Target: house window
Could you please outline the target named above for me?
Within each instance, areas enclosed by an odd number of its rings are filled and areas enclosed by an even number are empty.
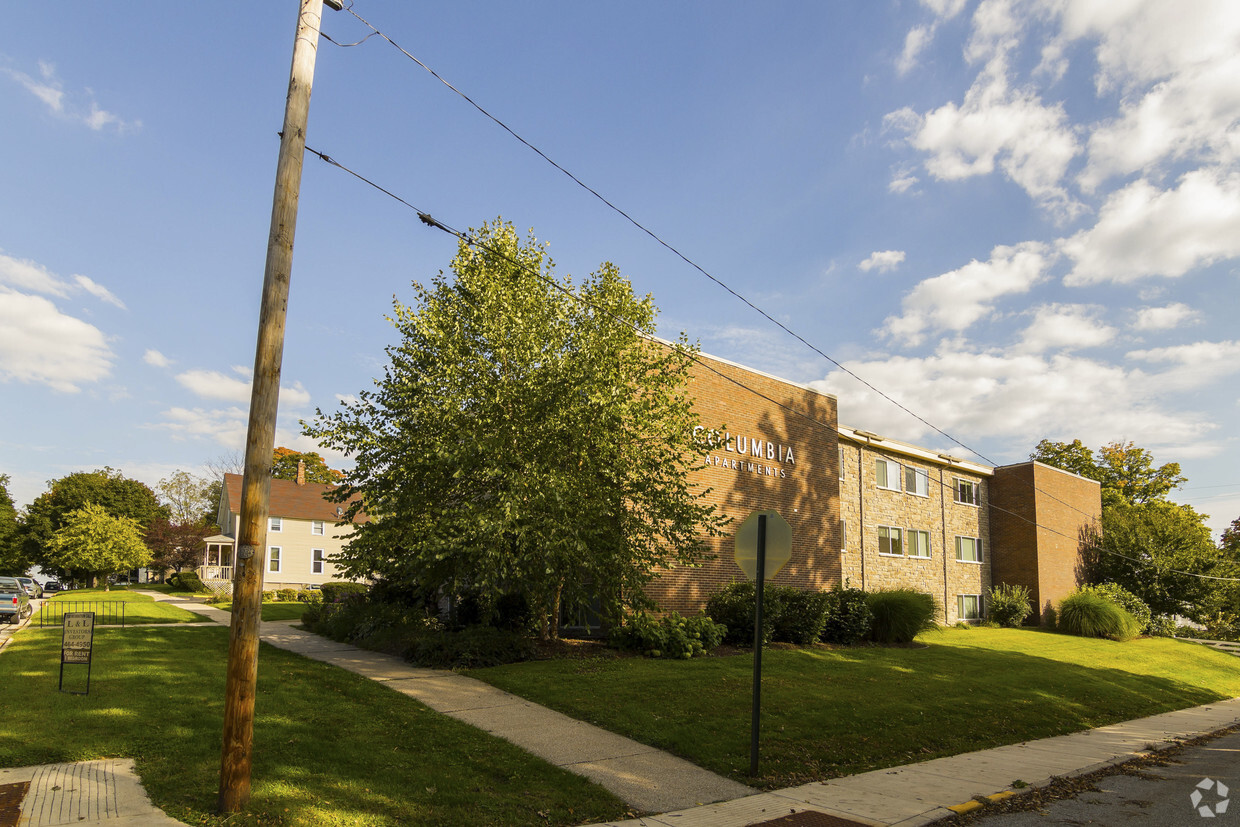
[[[279,573],[281,570],[281,548],[273,546],[269,548],[268,563],[268,571],[272,573]]]
[[[840,480],[845,480],[845,450],[843,445],[838,446],[838,476]]]
[[[877,487],[887,489],[899,491],[901,483],[900,471],[900,467],[897,463],[884,459],[876,459],[876,481]]]
[[[929,497],[929,475],[927,470],[908,466],[904,468],[905,488],[905,492],[925,497]]]
[[[910,530],[908,533],[908,556],[919,558],[930,558],[931,554],[930,543],[930,535],[928,531],[916,530]]]
[[[882,555],[897,556],[903,556],[902,529],[893,527],[878,526],[879,552]]]
[[[961,594],[957,596],[958,610],[958,619],[964,621],[976,621],[982,619],[982,599],[981,595],[975,595]]]
[[[269,517],[269,531],[274,532],[282,532],[282,517]]]
[[[324,535],[324,521],[320,520],[313,520],[311,526],[311,534],[320,536]]]
[[[847,550],[847,524],[846,520],[842,519],[840,521],[840,548],[843,553]]]
[[[964,562],[980,563],[983,562],[982,551],[982,546],[980,538],[957,536],[955,540],[956,548],[956,560]]]
[[[312,574],[322,574],[324,570],[325,553],[323,549],[312,549]]]
[[[978,484],[972,481],[956,478],[954,480],[955,502],[970,505],[978,505]]]

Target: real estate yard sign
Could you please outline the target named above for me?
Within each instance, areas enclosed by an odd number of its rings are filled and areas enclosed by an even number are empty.
[[[83,664],[87,666],[86,692],[71,692],[71,694],[89,694],[89,690],[93,647],[93,632],[95,616],[94,612],[66,612],[63,616],[63,625],[59,690],[63,691],[64,668],[66,664]]]

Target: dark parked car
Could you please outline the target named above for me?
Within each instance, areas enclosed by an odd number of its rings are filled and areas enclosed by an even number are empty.
[[[49,594],[62,591],[64,588],[60,582],[56,580],[49,580],[44,585],[43,589],[45,594]]]
[[[33,609],[30,603],[30,598],[17,578],[11,577],[0,577],[0,619],[5,619],[10,623],[16,623],[31,614]]]

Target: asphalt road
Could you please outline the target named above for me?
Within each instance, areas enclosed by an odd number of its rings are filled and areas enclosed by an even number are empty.
[[[1222,827],[1240,824],[1240,734],[1239,730],[1196,746],[1186,747],[1162,766],[1152,764],[1095,780],[1096,791],[1084,791],[1070,797],[1042,805],[1040,809],[984,816],[971,823],[988,827],[1043,827],[1054,824],[1081,825],[1123,825],[1127,827]]]

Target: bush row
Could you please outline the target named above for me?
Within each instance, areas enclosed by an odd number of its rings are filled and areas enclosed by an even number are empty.
[[[639,652],[649,657],[687,659],[705,654],[721,644],[727,632],[727,626],[714,621],[703,613],[686,619],[675,612],[659,620],[653,619],[643,612],[630,616],[624,624],[613,629],[609,640],[614,647]]]

